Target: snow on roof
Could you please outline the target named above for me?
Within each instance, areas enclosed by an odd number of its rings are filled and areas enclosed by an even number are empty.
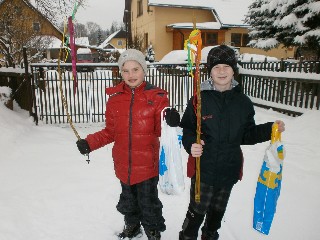
[[[198,29],[219,29],[221,28],[221,24],[218,22],[205,22],[201,23],[196,23],[197,30]],[[168,25],[168,27],[177,28],[193,29],[193,23],[189,22],[191,23],[175,23]]]
[[[170,64],[177,63],[186,63],[188,60],[188,51],[186,50],[173,50],[164,56],[159,62],[160,63],[167,63],[165,64],[172,63]]]
[[[107,45],[111,40],[111,39],[115,38],[113,37],[121,31],[119,30],[115,32],[108,36],[106,40],[98,46],[100,47],[98,48],[104,48],[106,45],[107,47]]]
[[[242,55],[241,53],[240,60],[243,62],[247,62],[252,60],[252,61],[256,62],[265,61],[266,58],[268,62],[269,61],[279,61],[276,57],[272,57],[258,54],[254,54],[244,53]]]
[[[76,44],[79,45],[89,46],[89,41],[88,37],[78,37],[80,38],[76,38],[75,41]]]
[[[90,54],[91,52],[92,51],[88,48],[80,48],[77,50],[77,54]]]
[[[249,5],[254,1],[252,0],[149,0],[149,5],[152,6],[176,7],[193,8],[211,9],[215,14],[220,22],[222,26],[249,26],[244,23],[245,15],[247,14]]]
[[[49,43],[48,50],[49,48],[56,49],[57,49],[61,47],[61,42],[63,42],[59,39],[55,37],[49,36],[47,37],[51,38],[51,42]]]

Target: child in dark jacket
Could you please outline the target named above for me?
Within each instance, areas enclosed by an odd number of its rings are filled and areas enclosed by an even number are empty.
[[[82,139],[77,142],[77,146],[82,154],[87,154],[110,143],[114,142],[112,153],[114,164],[115,174],[119,178],[122,189],[119,201],[117,205],[117,210],[124,215],[125,226],[122,232],[118,235],[119,239],[132,238],[142,234],[141,225],[142,225],[149,239],[156,240],[161,238],[160,232],[166,230],[165,221],[162,215],[162,204],[158,196],[157,186],[158,182],[159,138],[161,131],[161,111],[170,104],[169,103],[166,91],[152,85],[144,80],[147,73],[147,65],[143,54],[139,50],[129,49],[124,52],[120,55],[118,63],[123,79],[123,81],[114,87],[107,88],[106,92],[109,96],[105,113],[106,123],[105,128]],[[169,125],[173,126],[178,124],[173,122],[168,121],[174,119],[173,115],[179,115],[175,109],[169,109],[166,116],[172,116],[167,121]]]
[[[180,125],[183,129],[183,137],[182,141],[185,149],[192,157],[188,159],[193,162],[195,157],[200,157],[200,203],[195,202],[195,176],[193,175],[191,179],[190,201],[186,217],[179,235],[179,240],[196,240],[200,226],[205,218],[204,224],[202,228],[201,240],[216,240],[220,237],[217,231],[221,226],[221,221],[224,215],[233,186],[238,181],[241,174],[243,159],[240,145],[245,144],[254,144],[270,140],[271,134],[272,122],[256,125],[254,118],[255,113],[253,105],[251,101],[246,95],[242,93],[239,85],[234,79],[234,74],[238,72],[237,63],[237,59],[232,48],[222,45],[211,49],[208,54],[207,63],[208,69],[211,77],[206,81],[201,84],[201,144],[196,144],[196,117],[193,104],[193,98],[191,98],[182,118]],[[284,122],[277,120],[280,132],[284,131]],[[194,171],[194,169],[189,169],[189,173]],[[188,163],[189,167],[195,165]]]

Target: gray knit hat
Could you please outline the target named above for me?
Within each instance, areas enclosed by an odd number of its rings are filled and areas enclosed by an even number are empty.
[[[142,67],[145,74],[147,75],[147,65],[146,63],[144,54],[142,52],[135,49],[129,49],[125,51],[124,51],[120,56],[118,60],[118,65],[121,72],[123,67],[123,66],[126,61],[128,61],[133,60],[138,62]]]
[[[238,72],[237,62],[237,58],[233,49],[225,45],[220,45],[220,46],[212,48],[209,52],[207,58],[207,65],[209,73],[210,73],[212,68],[216,65],[221,64],[226,64],[232,67],[233,70],[235,74]]]

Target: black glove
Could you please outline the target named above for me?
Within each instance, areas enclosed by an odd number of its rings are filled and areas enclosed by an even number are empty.
[[[81,139],[76,142],[78,149],[80,152],[80,153],[84,155],[85,154],[89,154],[91,151],[88,143],[85,139]]]
[[[175,127],[179,126],[180,122],[180,115],[178,111],[174,108],[167,108],[164,112],[165,119],[167,124],[171,127]]]

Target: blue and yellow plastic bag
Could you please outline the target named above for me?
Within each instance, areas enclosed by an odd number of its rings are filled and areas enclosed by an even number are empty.
[[[270,144],[266,150],[262,167],[258,179],[254,201],[253,228],[262,233],[268,235],[270,230],[274,215],[276,211],[277,201],[280,195],[281,186],[282,178],[282,170],[285,153],[284,145],[281,141],[281,134],[278,130],[278,125],[273,123],[272,131],[271,140]]]

